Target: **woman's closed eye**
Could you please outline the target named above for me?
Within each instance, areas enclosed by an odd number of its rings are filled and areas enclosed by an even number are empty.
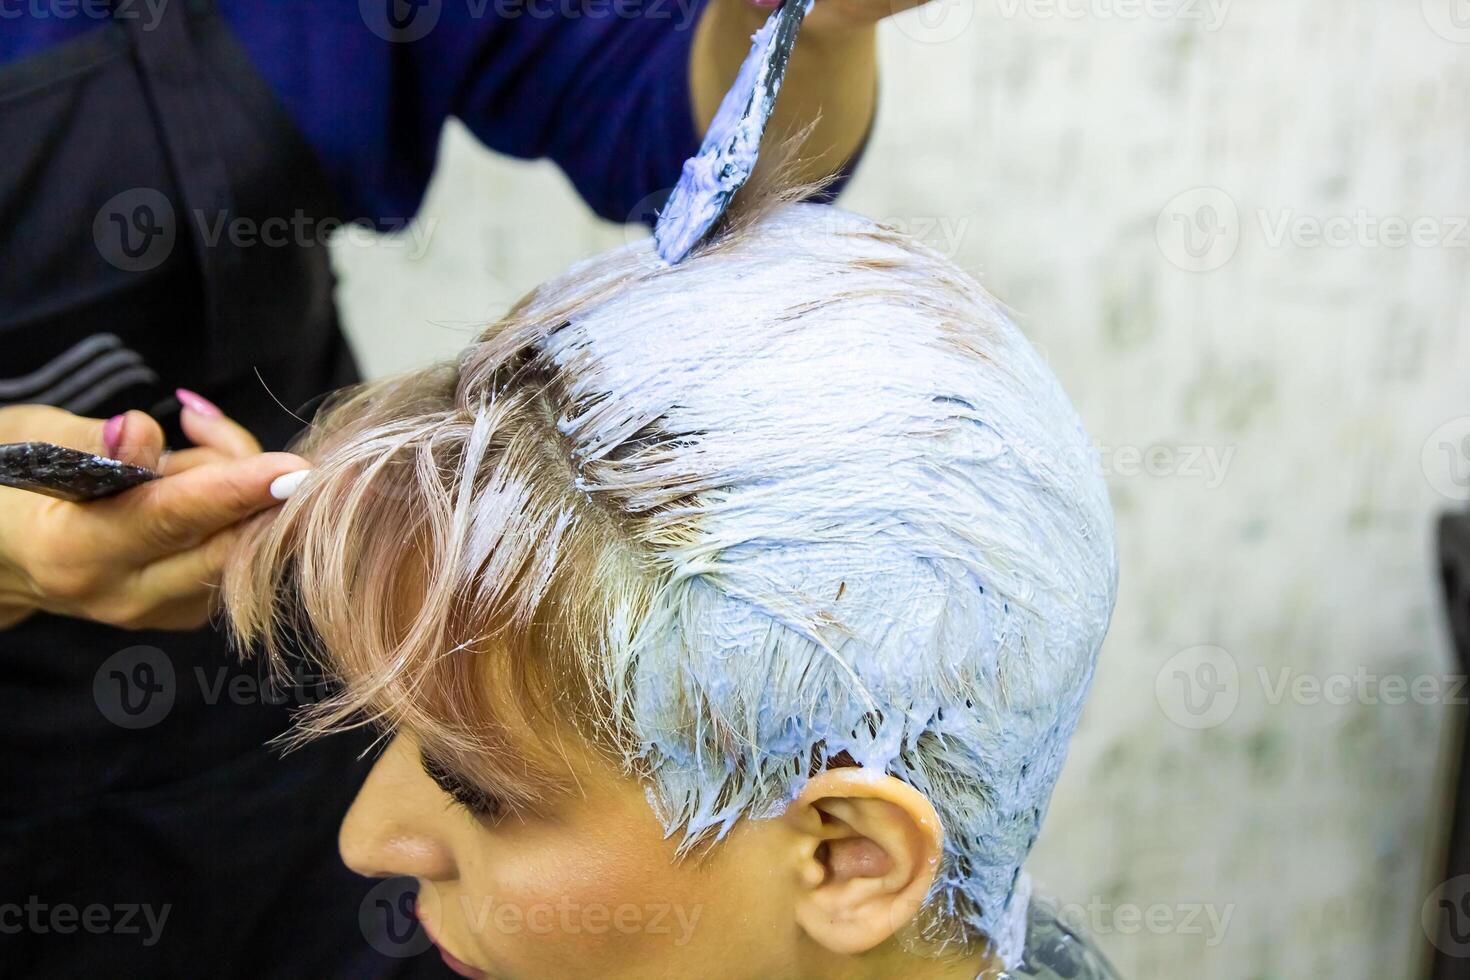
[[[439,788],[453,799],[456,804],[462,807],[479,819],[495,819],[504,812],[504,805],[497,797],[420,751],[420,759],[423,769]]]

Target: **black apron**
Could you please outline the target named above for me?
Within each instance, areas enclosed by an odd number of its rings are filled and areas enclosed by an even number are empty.
[[[0,69],[0,404],[43,402],[95,417],[165,404],[175,386],[197,389],[254,432],[267,449],[282,448],[301,424],[293,414],[320,392],[356,380],[356,369],[335,317],[330,258],[316,236],[320,221],[340,213],[312,151],[207,1],[167,2],[158,24],[119,14],[85,34]],[[336,737],[284,758],[263,743],[287,727],[290,707],[316,692],[315,678],[286,691],[263,680],[258,664],[240,666],[220,632],[125,632],[86,622],[37,614],[0,637],[0,977],[381,977],[446,975],[396,894],[347,872],[336,855],[336,829],[368,766],[363,739]]]

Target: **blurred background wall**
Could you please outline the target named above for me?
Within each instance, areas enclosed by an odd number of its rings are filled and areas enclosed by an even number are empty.
[[[946,252],[1008,304],[1069,389],[1098,442],[1118,515],[1123,589],[1088,711],[1031,867],[1036,877],[1136,980],[1410,977],[1426,945],[1420,910],[1437,893],[1444,769],[1463,704],[1439,610],[1431,522],[1470,494],[1470,3],[1448,0],[942,0],[883,27],[884,79],[878,129],[843,205],[890,222]],[[451,354],[525,291],[575,260],[643,233],[592,219],[554,167],[493,158],[451,126],[429,199],[412,234],[337,242],[345,316],[367,369],[377,375]]]

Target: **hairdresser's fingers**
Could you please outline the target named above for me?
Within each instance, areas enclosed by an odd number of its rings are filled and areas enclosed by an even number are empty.
[[[230,527],[213,535],[196,547],[154,561],[136,570],[131,588],[138,594],[170,597],[169,605],[178,621],[190,621],[190,606],[197,606],[199,615],[206,617],[218,596],[218,586],[224,566],[240,534],[239,527]]]
[[[137,410],[131,410],[112,417],[103,423],[102,440],[102,454],[144,468],[154,468],[165,449],[165,438],[162,428],[156,420],[144,412]]]
[[[47,442],[89,453],[102,455],[152,469],[164,449],[164,435],[158,423],[144,412],[133,410],[105,419],[80,416],[48,405],[18,405],[0,409],[0,443],[31,441]]]
[[[151,594],[144,591],[148,587],[129,579],[125,584],[126,590],[94,603],[91,607],[73,614],[125,630],[159,629],[164,630],[188,630],[197,628],[208,622],[215,606],[218,589],[200,584],[169,594]]]
[[[218,589],[206,586],[191,587],[186,591],[148,598],[141,590],[143,586],[133,585],[131,590],[110,602],[100,603],[95,614],[91,618],[122,629],[193,630],[209,622],[217,601]]]
[[[207,463],[222,461],[231,458],[214,449],[198,447],[192,447],[187,449],[168,451],[161,456],[155,469],[162,476],[174,475]]]
[[[214,609],[216,589],[204,589],[196,595],[160,606],[149,618],[149,622],[146,628],[169,631],[190,631],[200,628],[209,622]]]
[[[272,484],[281,476],[308,468],[308,461],[288,453],[267,453],[241,459],[210,462],[140,486],[110,499],[93,502],[98,517],[130,529],[135,560],[145,561],[192,548],[220,530],[281,502],[271,494]]]
[[[187,389],[177,389],[176,394],[183,407],[180,416],[181,427],[190,440],[197,446],[208,447],[234,459],[261,453],[260,444],[249,431],[224,414],[218,407],[202,396]]]

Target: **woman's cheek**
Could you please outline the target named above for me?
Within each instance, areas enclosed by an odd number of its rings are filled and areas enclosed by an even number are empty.
[[[620,834],[613,828],[604,827],[572,838],[532,842],[524,838],[485,850],[483,859],[461,872],[455,913],[463,916],[464,935],[485,955],[485,962],[513,975],[568,976],[592,969],[600,976],[617,975],[620,959],[661,959],[661,945],[677,948],[692,941],[702,910],[697,889],[702,877],[691,868],[673,865],[673,846],[655,833],[649,841],[633,827]]]

